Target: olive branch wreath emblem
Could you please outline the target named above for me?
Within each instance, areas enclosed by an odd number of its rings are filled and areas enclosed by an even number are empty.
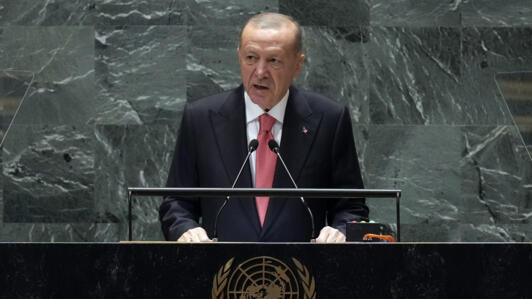
[[[307,268],[303,265],[296,259],[292,258],[293,263],[295,264],[297,268],[297,272],[301,279],[301,281],[305,294],[305,299],[315,299],[316,297],[315,281],[313,276],[311,276]]]
[[[214,277],[213,281],[212,296],[213,299],[223,298],[223,291],[227,283],[228,277],[230,273],[230,269],[232,264],[234,260],[234,256],[222,267],[220,268],[218,272]]]
[[[213,279],[212,296],[213,299],[224,299],[224,291],[227,286],[228,278],[231,271],[231,267],[234,261],[234,257],[233,257],[223,265],[215,275]],[[292,260],[297,269],[297,272],[299,276],[301,285],[302,285],[305,299],[316,299],[316,289],[315,280],[313,276],[309,272],[307,268],[300,262],[296,259],[292,257]]]

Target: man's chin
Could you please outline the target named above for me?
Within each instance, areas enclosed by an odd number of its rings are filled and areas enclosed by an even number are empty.
[[[271,101],[271,99],[267,96],[263,94],[259,93],[252,93],[248,93],[248,94],[253,103],[257,104],[259,106],[264,109],[268,107],[268,103],[272,102]]]

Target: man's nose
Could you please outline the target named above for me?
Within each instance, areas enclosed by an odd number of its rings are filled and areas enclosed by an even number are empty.
[[[256,73],[257,77],[261,78],[261,79],[266,77],[268,72],[267,66],[267,62],[262,60],[260,60],[257,64],[256,69]]]

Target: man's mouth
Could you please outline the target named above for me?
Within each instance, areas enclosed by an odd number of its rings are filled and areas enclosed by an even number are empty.
[[[269,89],[267,86],[258,84],[253,84],[253,87],[260,90],[265,90]]]

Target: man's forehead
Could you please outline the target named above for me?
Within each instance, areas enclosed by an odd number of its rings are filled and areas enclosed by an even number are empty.
[[[267,45],[263,45],[263,43],[258,43],[250,41],[242,45],[241,48],[242,51],[247,52],[253,53],[260,52],[267,54],[276,55],[282,55],[286,53],[287,51],[283,46],[279,44]]]
[[[282,29],[274,29],[250,28],[249,30],[245,30],[242,35],[241,46],[245,47],[246,45],[265,46],[275,48],[275,47],[282,48],[289,46],[292,46],[295,41],[294,34],[290,30]]]

